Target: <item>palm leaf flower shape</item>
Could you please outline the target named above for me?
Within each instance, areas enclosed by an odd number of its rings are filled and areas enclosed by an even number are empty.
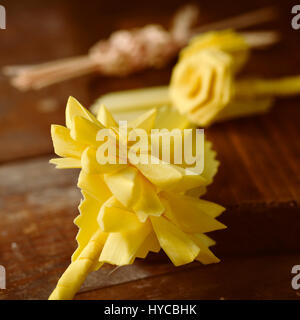
[[[209,142],[205,140],[204,147],[204,171],[200,174],[188,175],[188,167],[162,162],[143,164],[132,164],[132,158],[128,152],[128,163],[104,163],[97,161],[97,149],[105,144],[97,139],[97,133],[104,128],[110,128],[116,133],[117,139],[121,139],[118,124],[103,105],[98,112],[98,119],[71,96],[66,107],[66,126],[52,125],[51,131],[55,152],[60,158],[50,160],[59,168],[81,168],[78,182],[83,198],[79,206],[80,215],[74,220],[79,229],[77,236],[78,247],[72,257],[72,262],[60,279],[49,299],[72,299],[84,281],[88,273],[98,269],[105,263],[120,266],[132,264],[136,258],[145,258],[149,252],[157,252],[162,248],[176,267],[196,260],[206,264],[220,262],[208,247],[216,243],[204,233],[225,228],[225,226],[215,219],[225,210],[220,205],[198,198],[212,181],[217,171],[218,162]],[[135,129],[143,129],[149,133],[155,122],[156,111],[153,109],[134,120],[128,123],[128,136]],[[116,154],[121,160],[122,154],[117,149]]]
[[[173,71],[170,83],[169,94],[173,104],[181,115],[185,115],[193,123],[203,126],[207,126],[216,121],[234,117],[257,113],[265,112],[269,110],[273,101],[273,97],[299,94],[300,90],[300,76],[295,76],[278,79],[237,79],[236,76],[238,72],[242,70],[250,55],[250,49],[246,41],[242,35],[230,30],[211,32],[195,37],[186,48],[181,51],[179,60]]]
[[[186,115],[191,122],[203,126],[207,126],[215,120],[226,107],[231,109],[230,103],[233,99],[236,92],[235,83],[235,76],[241,70],[248,59],[249,55],[249,47],[243,36],[230,30],[215,32],[209,32],[194,38],[187,47],[180,52],[179,60],[173,70],[169,88],[169,94],[174,106],[182,115]]]
[[[101,97],[93,106],[93,110],[97,110],[102,103],[106,104],[116,117],[120,119],[128,119],[156,106],[160,114],[167,114],[175,122],[183,123],[184,118],[187,126],[196,125],[206,127],[216,122],[234,118],[267,112],[272,107],[275,97],[292,95],[300,93],[300,76],[293,76],[276,79],[244,78],[238,75],[250,57],[250,48],[244,35],[229,30],[208,32],[193,38],[187,47],[181,50],[178,61],[173,70],[169,86],[156,87],[110,93]]]

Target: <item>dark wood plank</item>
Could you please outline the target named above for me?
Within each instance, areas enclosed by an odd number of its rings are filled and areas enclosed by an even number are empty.
[[[297,98],[277,102],[270,114],[245,119],[233,120],[221,124],[217,124],[210,129],[206,130],[208,138],[212,141],[221,163],[219,172],[214,183],[219,186],[220,193],[211,188],[209,192],[208,197],[225,204],[260,203],[281,203],[295,201],[299,204],[300,196],[300,178],[298,173],[300,168],[300,146],[298,138],[300,133],[298,123],[300,112]]]
[[[200,266],[187,271],[180,271],[168,274],[140,280],[131,283],[114,286],[91,292],[81,293],[77,295],[76,299],[100,299],[104,300],[125,299],[212,299],[220,300],[237,299],[300,299],[299,291],[293,290],[291,286],[292,275],[291,268],[299,262],[299,254],[292,255],[283,255],[256,257],[244,257],[224,259],[221,264],[206,266]]]

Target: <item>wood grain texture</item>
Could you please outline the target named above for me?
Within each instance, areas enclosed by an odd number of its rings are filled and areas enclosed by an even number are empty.
[[[200,266],[187,270],[178,270],[175,272],[163,275],[158,275],[150,279],[143,279],[133,282],[129,288],[128,284],[123,284],[106,288],[91,292],[81,293],[77,296],[77,299],[93,299],[96,297],[103,300],[124,299],[212,299],[220,300],[235,299],[299,299],[299,293],[291,288],[290,284],[291,280],[290,267],[295,261],[299,261],[299,253],[294,255],[254,257],[225,258],[221,264],[206,266]]]
[[[219,171],[205,198],[223,205],[228,209],[220,218],[229,228],[212,234],[218,243],[214,250],[223,260],[219,265],[203,266],[197,263],[178,268],[173,267],[164,254],[151,255],[144,261],[138,261],[132,266],[116,269],[108,265],[89,276],[77,299],[236,299],[299,299],[299,294],[290,286],[292,266],[300,263],[299,249],[300,215],[300,142],[299,138],[300,98],[296,97],[277,101],[270,114],[217,124],[206,130],[207,136],[213,143],[221,164]],[[72,222],[77,214],[77,207],[81,196],[76,187],[78,170],[56,170],[47,163],[53,151],[49,132],[51,123],[64,124],[64,105],[69,95],[74,95],[87,106],[100,95],[110,91],[163,84],[169,81],[171,65],[163,70],[150,70],[125,78],[108,78],[92,75],[55,85],[37,92],[21,93],[11,87],[4,76],[0,76],[0,263],[7,269],[7,289],[0,291],[0,299],[46,299],[70,261],[70,257],[76,246],[75,237],[77,230]],[[116,2],[91,1],[82,9],[82,1],[47,1],[47,6],[38,1],[30,0],[24,4],[12,0],[3,2],[8,11],[8,28],[1,33],[0,65],[31,63],[85,53],[92,44],[116,29],[139,26],[154,22],[167,26],[170,16],[182,1],[146,2],[141,6],[138,1]],[[283,42],[269,50],[255,52],[244,73],[268,77],[300,73],[299,33],[290,28],[290,5],[285,1],[253,1],[248,3],[237,1],[213,3],[209,1],[201,1],[202,23],[209,22],[270,4],[277,3],[281,9],[280,19],[276,23],[264,26],[279,29],[283,34]]]

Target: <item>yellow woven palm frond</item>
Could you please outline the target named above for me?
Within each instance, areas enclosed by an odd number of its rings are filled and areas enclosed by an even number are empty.
[[[155,125],[157,110],[149,110],[138,118],[128,123],[128,135],[122,136],[122,131],[108,110],[102,105],[99,111],[98,120],[87,111],[74,99],[69,99],[67,110],[68,128],[59,127],[51,132],[56,151],[63,158],[50,161],[62,168],[81,167],[77,185],[81,190],[84,198],[79,207],[80,215],[74,220],[79,229],[77,236],[78,247],[72,258],[72,262],[59,281],[50,299],[70,299],[80,287],[88,273],[99,268],[104,262],[119,266],[135,263],[135,258],[145,258],[149,252],[157,252],[162,248],[176,266],[197,260],[206,263],[214,263],[219,261],[208,248],[215,243],[203,234],[226,227],[215,219],[224,209],[220,206],[191,196],[187,193],[198,188],[204,188],[212,182],[218,166],[211,144],[205,141],[203,147],[206,154],[201,153],[207,163],[202,173],[192,172],[192,167],[184,162],[180,165],[173,162],[173,155],[170,163],[151,155],[149,149],[144,155],[146,160],[156,160],[155,162],[135,163],[134,151],[143,149],[145,143],[149,141],[151,130]],[[99,153],[106,142],[98,140],[98,132],[103,129],[112,129],[109,135],[116,135],[117,148],[114,154]],[[126,160],[121,150],[136,128],[144,131],[148,139],[138,145],[141,149],[133,147],[132,141],[128,141]],[[116,155],[116,162],[106,163],[103,158],[110,160]],[[186,148],[194,148],[193,143]]]

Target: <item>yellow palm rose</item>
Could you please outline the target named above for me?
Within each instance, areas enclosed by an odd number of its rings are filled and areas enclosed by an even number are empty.
[[[169,92],[172,103],[182,115],[186,115],[189,120],[197,125],[206,126],[210,124],[232,99],[234,74],[242,68],[248,57],[248,46],[245,40],[241,35],[230,30],[215,32],[210,32],[197,36],[190,42],[188,46],[181,51],[179,61],[173,70],[171,79]]]
[[[169,89],[170,97],[174,105],[181,114],[186,115],[194,123],[205,126],[209,124],[215,117],[229,102],[232,96],[233,88],[232,57],[228,54],[222,51],[215,49],[206,49],[180,60],[173,70]]]
[[[59,281],[49,299],[72,299],[84,281],[88,273],[99,268],[104,262],[120,266],[134,263],[135,258],[145,258],[150,251],[157,252],[162,248],[176,267],[197,260],[205,264],[219,262],[209,247],[215,243],[205,233],[226,227],[215,219],[223,212],[224,208],[214,203],[199,199],[195,195],[203,194],[207,185],[211,183],[219,165],[209,143],[205,141],[205,166],[202,174],[188,175],[188,166],[162,162],[159,158],[157,164],[133,164],[128,152],[128,163],[100,164],[96,150],[105,143],[97,140],[97,132],[104,128],[111,128],[121,142],[120,128],[108,111],[102,106],[99,111],[97,119],[74,99],[70,97],[66,110],[66,127],[53,125],[51,132],[55,151],[61,158],[50,160],[60,168],[81,168],[78,183],[83,195],[83,199],[79,207],[80,215],[74,220],[79,229],[77,237],[78,247],[72,258],[72,262]],[[149,132],[155,122],[155,111],[151,110],[128,124],[129,131],[139,128]],[[121,160],[121,153],[118,148],[116,154]]]

